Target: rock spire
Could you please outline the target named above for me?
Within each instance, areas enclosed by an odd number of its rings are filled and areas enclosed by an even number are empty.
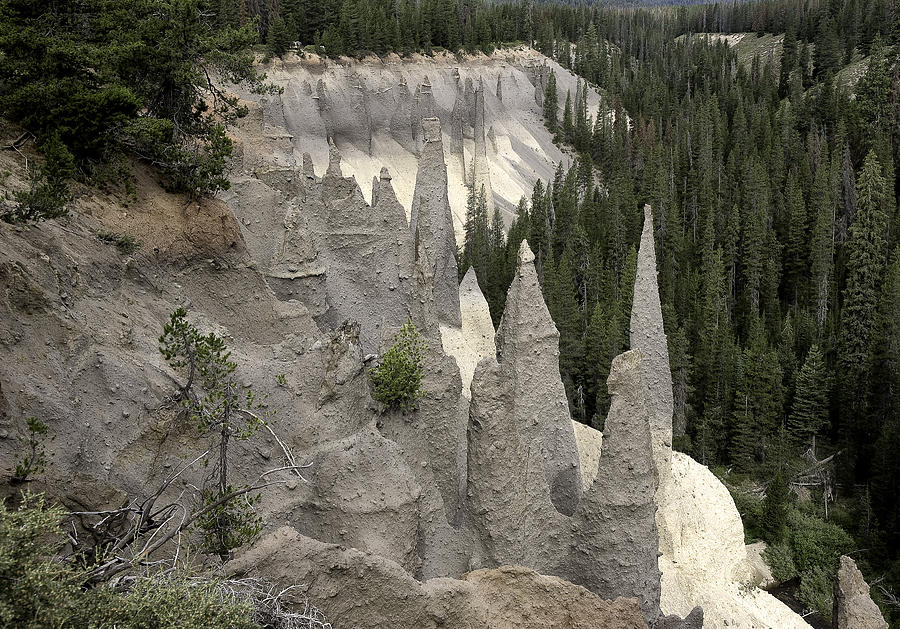
[[[607,383],[613,400],[605,425],[603,448],[596,479],[583,497],[574,525],[574,538],[570,553],[572,577],[576,582],[607,599],[623,596],[634,596],[640,599],[645,618],[652,624],[660,614],[660,573],[657,562],[658,548],[654,498],[656,489],[656,476],[650,451],[651,437],[642,350],[632,350],[616,357],[613,361]]]
[[[475,91],[475,118],[474,133],[475,151],[473,164],[474,176],[473,181],[476,195],[484,191],[488,216],[489,221],[493,214],[495,205],[491,183],[486,141],[485,118],[484,87],[482,80]]]
[[[661,487],[665,484],[671,465],[673,391],[666,336],[664,330],[658,286],[652,209],[649,205],[644,205],[644,224],[639,249],[630,324],[630,349],[640,349],[645,359],[641,363],[650,419],[653,455]]]
[[[512,415],[526,442],[543,455],[543,467],[553,504],[563,514],[572,516],[579,502],[581,486],[578,452],[559,369],[559,332],[554,324],[544,301],[534,264],[534,256],[527,242],[523,240],[518,255],[517,268],[509,291],[503,316],[496,335],[498,361],[513,387]]]
[[[879,608],[870,597],[870,589],[852,558],[841,555],[839,568],[834,588],[834,620],[836,629],[888,629],[888,624],[884,619]]]
[[[424,144],[417,173],[412,204],[410,229],[414,235],[417,231],[433,272],[435,309],[440,322],[457,328],[461,326],[456,257],[456,244],[447,188],[447,168],[444,159],[440,119],[427,117],[423,122]]]

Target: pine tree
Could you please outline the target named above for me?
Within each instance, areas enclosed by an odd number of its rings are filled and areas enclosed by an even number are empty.
[[[543,109],[545,121],[551,133],[556,133],[558,124],[558,107],[557,84],[555,74],[551,69],[548,79],[543,98]]]
[[[782,472],[779,470],[768,484],[763,502],[763,512],[761,520],[761,526],[764,538],[770,545],[779,543],[783,540],[787,525],[789,498],[787,483]]]
[[[609,410],[611,400],[606,383],[613,358],[618,354],[623,343],[621,332],[621,313],[616,300],[607,295],[596,304],[592,312],[586,338],[586,362],[588,369],[587,376],[594,392],[594,406],[595,410],[590,423],[599,430],[603,430],[603,423]]]
[[[574,129],[572,105],[571,96],[571,92],[567,90],[567,94],[565,103],[563,116],[562,131],[565,141],[570,142],[574,139]]]
[[[276,17],[270,26],[267,34],[266,45],[266,51],[269,56],[273,56],[281,57],[290,49],[291,41],[291,34],[285,21],[282,17]]]
[[[840,42],[834,22],[826,13],[820,23],[815,40],[814,61],[815,68],[814,76],[818,78],[824,77],[828,74],[836,72],[839,67],[842,57],[842,52]]]
[[[804,288],[803,282],[808,275],[809,251],[809,242],[806,206],[798,180],[794,173],[789,173],[785,194],[785,203],[789,221],[788,234],[785,250],[785,284],[786,292],[795,307],[802,303],[801,295]]]
[[[815,443],[816,436],[828,424],[828,410],[829,388],[828,375],[823,355],[818,345],[812,345],[797,377],[796,392],[788,424],[788,430],[795,444],[804,448],[808,445],[814,454],[816,450]]]
[[[488,302],[493,322],[495,326],[499,324],[505,306],[507,289],[512,280],[512,274],[507,272],[506,258],[507,254],[507,247],[504,235],[504,226],[499,207],[495,207],[489,231],[488,258],[485,298]],[[512,238],[513,233],[511,228],[510,233]]]
[[[791,72],[796,68],[797,62],[797,38],[793,26],[788,26],[783,40],[780,66],[779,85],[779,96],[783,98],[787,96],[788,92]]]
[[[558,264],[546,282],[548,290],[545,295],[549,310],[560,333],[560,370],[570,403],[570,407],[576,419],[584,422],[584,405],[578,390],[583,381],[582,372],[584,357],[583,323],[573,284],[575,273],[573,265],[571,248],[566,248]]]
[[[882,175],[882,170],[874,151],[870,151],[866,159],[857,184],[858,209],[857,218],[851,228],[850,248],[847,280],[844,295],[844,307],[841,314],[841,337],[840,360],[844,373],[842,379],[850,404],[847,410],[859,412],[865,390],[863,376],[867,365],[868,355],[878,298],[886,263],[886,251],[885,234],[887,222],[884,210],[886,183]]]
[[[810,255],[810,279],[812,283],[810,290],[815,319],[820,333],[824,328],[828,314],[833,280],[834,258],[834,204],[826,168],[820,164],[816,171],[812,203],[812,208],[815,213],[815,221],[812,232]]]
[[[740,361],[740,374],[732,418],[732,457],[739,469],[746,472],[751,471],[755,460],[765,449],[781,422],[783,403],[782,371],[775,351],[770,348],[766,339],[762,321],[756,316],[751,315],[749,339]]]
[[[748,204],[742,222],[742,266],[745,292],[750,313],[759,313],[760,309],[766,248],[766,233],[768,214],[768,189],[765,169],[758,159],[752,157],[744,185]]]
[[[637,267],[637,251],[633,244],[629,250],[625,260],[624,268],[619,279],[619,290],[618,294],[619,306],[619,310],[623,314],[622,331],[622,338],[627,339],[630,333],[630,316],[634,294],[634,288],[636,279]]]

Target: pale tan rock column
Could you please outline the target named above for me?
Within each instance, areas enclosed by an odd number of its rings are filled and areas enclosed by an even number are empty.
[[[432,266],[434,277],[434,294],[435,308],[439,322],[457,327],[461,327],[456,256],[456,244],[447,188],[447,169],[443,152],[441,125],[439,118],[427,118],[422,121],[424,136],[424,145],[418,168],[412,204],[410,230],[413,235],[417,233]]]
[[[652,624],[660,614],[660,574],[657,561],[658,548],[654,498],[656,490],[656,475],[650,449],[651,438],[643,364],[644,359],[641,350],[632,350],[616,357],[613,361],[607,383],[612,397],[611,408],[606,420],[602,452],[596,479],[583,497],[577,515],[573,520],[574,538],[570,552],[571,562],[569,578],[606,599],[622,596],[633,596],[639,599],[646,619]]]
[[[652,211],[650,205],[644,205],[644,224],[639,250],[630,325],[630,349],[640,349],[644,357],[642,365],[644,383],[647,393],[647,404],[650,415],[650,422],[653,456],[661,488],[665,486],[671,465],[673,398],[673,390],[666,336],[664,331],[658,285]]]
[[[880,610],[870,596],[870,588],[852,558],[842,555],[834,589],[834,615],[835,629],[888,629],[888,624],[884,619]]]
[[[534,264],[535,256],[524,240],[520,247],[515,275],[510,287],[503,316],[496,335],[498,361],[513,387],[515,421],[526,440],[542,451],[544,471],[554,505],[563,515],[573,515],[580,500],[581,484],[579,457],[567,401],[559,370],[559,334],[544,301]]]

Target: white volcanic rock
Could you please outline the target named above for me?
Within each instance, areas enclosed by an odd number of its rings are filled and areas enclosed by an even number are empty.
[[[540,104],[546,79],[552,68],[557,78],[560,112],[568,90],[575,94],[576,76],[534,50],[522,48],[468,57],[462,62],[453,55],[399,57],[392,54],[382,60],[323,60],[311,54],[302,59],[292,55],[263,67],[269,81],[286,89],[282,95],[264,98],[266,143],[250,142],[244,145],[244,168],[250,170],[261,160],[285,164],[309,151],[318,173],[324,171],[328,162],[328,139],[332,138],[342,154],[344,176],[355,176],[358,181],[371,181],[384,165],[390,169],[398,199],[410,213],[418,158],[422,145],[421,119],[438,116],[445,136],[444,149],[449,171],[449,195],[456,232],[461,235],[465,217],[467,169],[475,160],[475,85],[485,84],[483,129],[492,129],[497,142],[486,142],[488,172],[495,201],[508,221],[512,219],[515,206],[523,195],[529,198],[536,179],[552,179],[557,163],[571,161],[554,143],[544,124]],[[588,111],[595,116],[601,96],[592,88],[588,94]],[[248,101],[260,102],[260,96],[247,93],[241,95]],[[492,87],[502,80],[502,100]]]
[[[771,594],[753,586],[755,573],[744,544],[743,525],[738,511],[726,487],[704,466],[682,453],[673,452],[670,478],[668,488],[669,498],[660,508],[657,520],[666,524],[659,529],[661,555],[659,562],[662,573],[661,608],[664,613],[686,615],[696,606],[703,606],[706,627],[727,627],[741,629],[809,629],[809,625],[798,615]]]
[[[454,357],[460,370],[464,397],[470,398],[470,386],[476,367],[480,360],[496,353],[494,329],[488,305],[480,289],[474,268],[470,268],[459,287],[459,295],[462,324],[461,328],[443,325],[440,327],[443,349],[449,355]]]

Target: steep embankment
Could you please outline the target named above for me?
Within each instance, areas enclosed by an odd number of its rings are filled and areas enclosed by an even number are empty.
[[[328,161],[330,139],[342,153],[344,176],[353,176],[361,184],[370,182],[384,165],[390,170],[395,194],[408,213],[411,209],[416,171],[424,141],[421,122],[424,117],[440,118],[448,173],[448,191],[457,234],[465,221],[466,184],[485,185],[490,210],[494,201],[508,217],[522,196],[530,197],[536,179],[552,179],[557,163],[567,160],[543,124],[542,106],[544,91],[550,71],[556,75],[560,112],[570,91],[574,102],[577,87],[575,76],[551,60],[530,49],[501,50],[489,57],[483,55],[460,57],[449,55],[373,58],[359,62],[348,59],[337,61],[310,56],[301,59],[291,54],[264,67],[270,81],[284,88],[283,95],[264,98],[254,120],[262,116],[262,136],[244,137],[266,156],[260,162],[288,166],[298,163],[302,153],[310,153],[316,173],[323,173]],[[587,95],[588,115],[596,115],[601,96],[590,88]],[[371,201],[367,184],[362,193]],[[259,98],[245,94],[250,101]]]

